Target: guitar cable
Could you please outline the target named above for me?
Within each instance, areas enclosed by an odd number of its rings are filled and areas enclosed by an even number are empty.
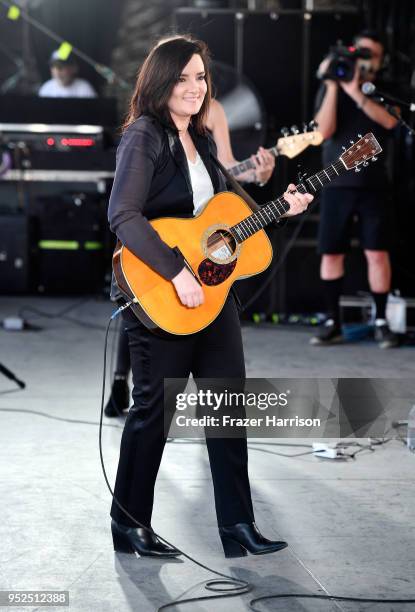
[[[147,531],[151,531],[163,543],[173,547],[184,557],[194,564],[219,578],[202,581],[192,586],[189,590],[203,584],[206,590],[218,594],[173,600],[157,608],[157,612],[185,604],[203,601],[240,596],[250,592],[256,587],[253,583],[219,571],[204,564],[164,538],[153,530],[142,524],[124,508],[115,495],[108,480],[103,457],[102,438],[103,414],[105,395],[108,337],[112,321],[125,309],[131,306],[132,300],[114,311],[108,322],[105,334],[101,399],[99,429],[99,449],[101,466],[105,482],[115,504],[139,527]],[[290,598],[301,599],[320,599],[334,601],[343,601],[367,603],[406,604],[415,604],[415,599],[391,599],[367,598],[344,596],[301,593],[279,593],[266,595],[251,599],[248,603],[249,609],[253,612],[262,612],[255,604],[272,599],[286,599]]]

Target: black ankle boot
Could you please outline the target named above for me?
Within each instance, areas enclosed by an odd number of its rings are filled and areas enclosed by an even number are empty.
[[[283,541],[272,541],[265,538],[259,531],[255,523],[238,523],[234,525],[219,528],[219,532],[224,550],[226,558],[247,556],[247,552],[255,555],[271,553],[284,549],[289,545]]]
[[[113,383],[110,396],[106,406],[105,407],[104,412],[107,417],[114,417],[122,414],[123,410],[128,409],[130,402],[130,393],[128,383],[126,378],[116,378]]]
[[[123,525],[112,519],[111,526],[114,548],[115,552],[128,553],[138,553],[139,556],[166,557],[175,557],[181,554],[177,549],[161,542],[154,533],[153,530],[149,531],[143,528],[136,528]]]

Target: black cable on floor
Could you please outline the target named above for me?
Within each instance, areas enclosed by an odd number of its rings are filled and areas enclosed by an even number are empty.
[[[30,312],[37,315],[42,318],[58,318],[62,317],[66,315],[73,310],[86,303],[90,301],[93,298],[87,297],[76,301],[56,313],[52,313],[38,309],[32,306],[22,306],[18,312],[18,316],[24,319],[24,312]]]
[[[59,319],[64,320],[76,325],[90,329],[95,329],[101,331],[105,331],[106,327],[93,323],[67,316],[67,314],[82,305],[90,301],[93,298],[89,297],[87,298],[83,298],[55,313],[51,312],[43,311],[35,307],[29,306],[22,306],[18,312],[18,316],[24,319],[24,313],[31,313],[35,315],[39,318]]]
[[[396,604],[404,604],[415,603],[415,599],[388,599],[368,598],[331,595],[308,594],[296,593],[284,593],[280,594],[275,594],[267,595],[252,599],[249,603],[250,609],[254,612],[264,612],[258,608],[254,607],[257,602],[273,599],[284,599],[288,598],[303,599],[320,599],[332,601],[346,601],[350,602],[373,603]]]
[[[100,424],[98,422],[92,421],[82,420],[56,416],[49,413],[28,409],[0,408],[0,412],[23,413],[34,414],[38,416],[42,416],[49,419],[78,424],[92,425],[95,426]],[[113,423],[104,423],[103,425],[107,427],[111,427],[121,429],[124,427]]]

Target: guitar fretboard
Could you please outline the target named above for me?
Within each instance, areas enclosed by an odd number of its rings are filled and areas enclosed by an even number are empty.
[[[270,201],[259,210],[249,216],[231,228],[231,232],[239,244],[260,230],[264,228],[285,214],[289,210],[290,206],[282,195],[278,199]],[[297,185],[296,188],[300,193],[317,193],[321,187],[330,182],[346,170],[343,161],[339,160],[308,178],[303,182]]]

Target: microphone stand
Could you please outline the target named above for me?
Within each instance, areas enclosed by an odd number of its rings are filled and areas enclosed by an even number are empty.
[[[405,127],[412,136],[415,136],[415,129],[410,126],[402,117],[396,110],[394,107],[387,103],[385,101],[383,97],[377,98],[377,99],[384,107],[387,112],[395,118],[396,118],[401,125]],[[415,111],[415,104],[413,110]]]
[[[26,388],[26,384],[15,376],[13,372],[12,372],[2,364],[0,362],[0,371],[4,376],[13,381],[22,389]]]
[[[409,103],[396,97],[382,91],[377,88],[373,93],[381,94],[378,96],[376,96],[376,101],[383,105],[385,109],[391,115],[398,120],[398,122],[406,128],[410,134],[415,135],[415,131],[401,116],[395,109],[395,108],[386,102],[385,99],[386,98],[391,101],[409,108],[410,112],[415,112],[415,103]]]
[[[381,97],[385,97],[391,101],[404,106],[409,107],[410,112],[415,112],[415,103],[408,103],[408,102],[380,90],[376,87],[377,88],[373,91],[379,93]]]

